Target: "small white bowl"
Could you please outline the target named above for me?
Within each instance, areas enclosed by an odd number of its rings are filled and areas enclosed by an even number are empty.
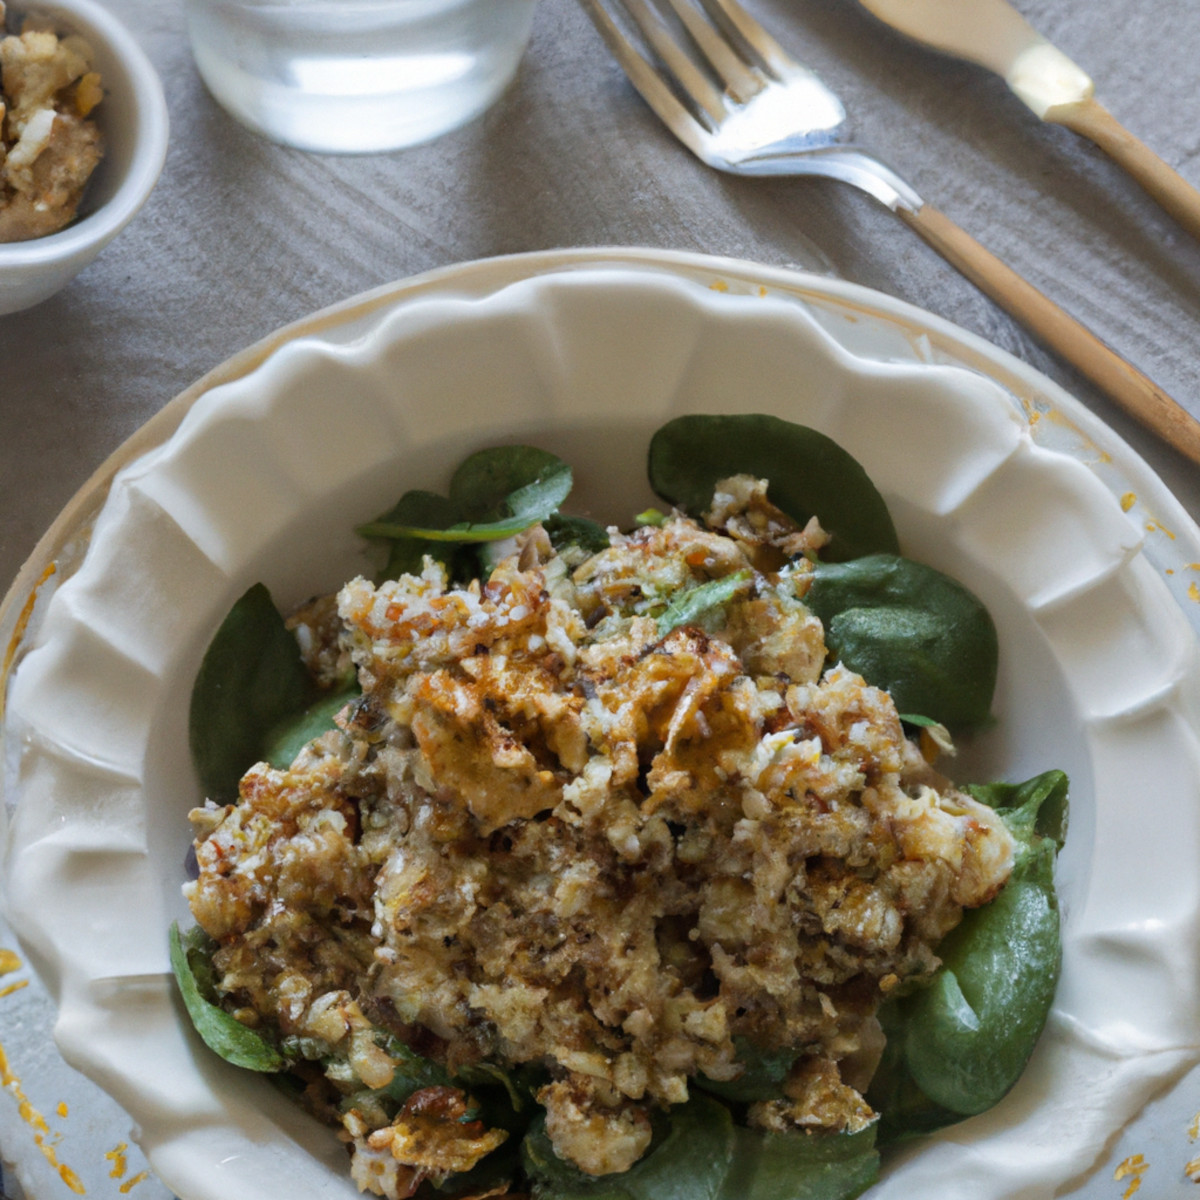
[[[94,112],[104,137],[105,154],[88,185],[77,219],[57,233],[23,242],[0,243],[0,315],[20,311],[51,297],[92,261],[137,213],[154,187],[163,166],[168,141],[168,116],[161,84],[151,64],[129,33],[107,10],[91,0],[13,0],[8,5],[8,30],[18,30],[26,14],[50,17],[57,32],[82,35],[92,47],[104,90],[104,99]]]

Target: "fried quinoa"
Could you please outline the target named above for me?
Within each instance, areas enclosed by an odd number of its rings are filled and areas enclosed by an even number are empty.
[[[440,564],[377,586],[358,578],[293,621],[314,672],[330,680],[356,669],[363,695],[285,771],[258,764],[243,777],[238,805],[194,810],[200,877],[186,888],[196,920],[219,944],[213,960],[227,1004],[242,1021],[301,1041],[327,1068],[309,1084],[310,1099],[344,1130],[359,1187],[394,1199],[473,1166],[507,1136],[469,1119],[463,1091],[429,1087],[392,1113],[353,1098],[390,1083],[401,1043],[455,1071],[477,1063],[538,1064],[547,1133],[558,1155],[591,1176],[627,1170],[649,1148],[654,1110],[684,1102],[700,1076],[720,1084],[740,1077],[748,1054],[798,1053],[777,1097],[750,1105],[745,1120],[767,1130],[857,1131],[875,1118],[862,1096],[883,1042],[873,1013],[892,989],[937,968],[936,946],[964,911],[994,897],[1011,872],[1013,842],[998,817],[938,776],[906,736],[889,695],[827,660],[822,625],[803,605],[820,528],[799,529],[766,501],[765,481],[724,480],[703,523],[680,516],[621,535],[594,557],[555,552],[538,526],[481,582],[451,587]],[[670,602],[717,578],[731,582],[721,601],[672,626]]]

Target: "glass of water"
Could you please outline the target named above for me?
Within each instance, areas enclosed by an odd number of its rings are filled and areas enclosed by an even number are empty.
[[[529,38],[535,0],[184,0],[190,37],[198,70],[215,99],[243,124],[275,141],[313,151],[341,153],[381,152],[426,141],[460,126],[485,110],[512,79]]]

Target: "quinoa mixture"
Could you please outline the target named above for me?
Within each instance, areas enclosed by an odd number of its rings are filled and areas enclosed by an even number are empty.
[[[84,39],[76,35],[62,37],[27,20],[20,34],[4,36],[5,4],[0,0],[0,243],[24,241],[54,233],[73,220],[88,180],[102,157],[102,138],[90,115],[103,96],[100,75],[93,70],[93,51]]]
[[[244,776],[238,805],[194,810],[199,878],[186,889],[196,921],[219,943],[213,960],[222,994],[239,1020],[295,1040],[311,1061],[308,1102],[342,1129],[360,1188],[395,1199],[475,1165],[509,1136],[466,1115],[470,1096],[452,1088],[426,1088],[396,1112],[372,1098],[394,1078],[403,1045],[455,1072],[482,1063],[536,1067],[546,1132],[558,1156],[590,1176],[625,1171],[648,1150],[655,1110],[684,1102],[698,1081],[736,1081],[750,1057],[795,1052],[777,1098],[751,1104],[744,1119],[762,1130],[857,1131],[875,1118],[862,1096],[883,1044],[874,1012],[890,991],[937,968],[936,945],[969,908],[991,900],[1010,874],[1014,846],[999,818],[940,777],[906,736],[889,695],[827,660],[822,625],[803,605],[820,527],[798,528],[766,500],[765,483],[742,477],[722,482],[704,522],[679,516],[621,535],[594,557],[555,552],[538,526],[481,582],[451,587],[440,564],[377,586],[359,577],[293,619],[312,670],[330,682],[356,670],[363,695],[285,771],[259,764]],[[719,603],[680,608],[679,601],[712,580],[728,581]]]

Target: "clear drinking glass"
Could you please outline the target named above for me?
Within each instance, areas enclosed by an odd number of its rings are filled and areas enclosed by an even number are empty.
[[[216,100],[242,123],[276,141],[313,151],[351,153],[390,150],[424,141],[456,128],[487,109],[513,77],[529,37],[535,0],[184,0],[190,36],[198,71]]]

